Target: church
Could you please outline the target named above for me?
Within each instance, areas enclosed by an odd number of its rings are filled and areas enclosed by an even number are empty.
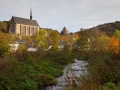
[[[31,8],[30,15],[30,19],[23,18],[12,16],[10,23],[9,31],[11,34],[22,35],[32,36],[36,35],[36,34],[39,30],[40,26],[38,24],[36,20],[32,20],[32,10]]]

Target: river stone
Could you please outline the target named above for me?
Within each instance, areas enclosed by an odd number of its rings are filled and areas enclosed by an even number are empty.
[[[80,67],[78,66],[73,66],[72,65],[71,70],[77,71],[80,70]]]

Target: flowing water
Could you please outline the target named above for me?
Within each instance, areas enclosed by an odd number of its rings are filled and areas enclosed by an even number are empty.
[[[64,74],[63,72],[63,75],[57,78],[58,82],[58,84],[57,85],[53,85],[46,88],[44,89],[47,90],[64,90],[64,88],[67,88],[68,83],[71,84],[73,84],[73,80],[75,84],[76,82],[77,84],[77,80],[75,80],[76,77],[80,77],[80,76],[88,73],[86,67],[86,66],[88,63],[86,61],[80,60],[75,59],[75,62],[65,66],[65,68],[63,70]]]

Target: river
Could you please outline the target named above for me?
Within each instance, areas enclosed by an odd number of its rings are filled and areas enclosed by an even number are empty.
[[[75,77],[81,77],[79,76],[84,75],[88,73],[86,67],[86,66],[88,63],[86,61],[80,60],[75,59],[75,62],[67,65],[65,67],[63,70],[64,74],[63,72],[63,75],[57,78],[58,82],[58,84],[57,85],[53,85],[46,88],[43,90],[65,90],[63,89],[67,88],[68,83],[71,84],[73,84],[73,80],[75,84],[76,83],[77,85],[77,80],[76,82]]]

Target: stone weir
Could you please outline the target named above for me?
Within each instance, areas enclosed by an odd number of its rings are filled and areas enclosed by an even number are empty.
[[[44,90],[65,90],[66,87],[67,89],[68,84],[74,84],[72,83],[80,84],[77,82],[78,81],[74,79],[77,77],[81,77],[79,76],[84,75],[88,73],[86,67],[86,66],[88,63],[86,61],[80,60],[75,59],[75,62],[67,65],[65,67],[63,70],[64,74],[63,72],[63,75],[57,78],[58,82],[58,84],[57,85],[53,85],[45,88]]]

